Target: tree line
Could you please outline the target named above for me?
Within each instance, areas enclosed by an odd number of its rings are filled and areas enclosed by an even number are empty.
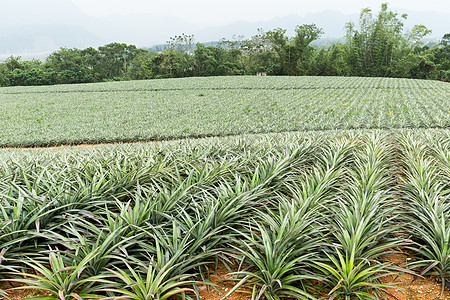
[[[431,47],[426,45],[423,39],[432,32],[423,25],[417,25],[409,30],[405,29],[403,23],[407,16],[391,11],[386,4],[382,4],[380,12],[375,16],[369,8],[361,10],[359,23],[346,23],[346,43],[335,43],[327,48],[318,49],[312,46],[312,42],[320,38],[324,31],[313,23],[296,26],[294,36],[288,36],[285,29],[279,28],[269,31],[258,30],[258,34],[248,39],[238,37],[231,40],[223,40],[214,47],[195,42],[194,36],[184,34],[170,38],[165,49],[155,52],[122,43],[111,43],[97,48],[75,49],[62,48],[48,56],[44,62],[37,60],[24,61],[17,57],[10,57],[0,64],[0,86],[35,85],[45,85],[75,83],[86,83],[119,80],[132,80],[200,76],[253,75],[257,73],[298,76],[305,75],[332,76],[366,76],[434,79],[450,81],[450,33],[444,35],[440,42]]]

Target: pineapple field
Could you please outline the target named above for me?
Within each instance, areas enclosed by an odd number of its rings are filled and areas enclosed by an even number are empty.
[[[450,299],[450,89],[448,83],[417,80],[377,78],[285,77],[217,77],[41,87],[0,88],[0,145],[0,256],[1,298],[17,299],[335,299]],[[107,144],[42,148],[16,148],[74,144],[103,143]]]
[[[148,141],[200,137],[279,132],[347,129],[450,128],[450,89],[447,82],[385,78],[305,77],[207,77],[71,85],[0,88],[0,146],[48,146],[66,144]]]

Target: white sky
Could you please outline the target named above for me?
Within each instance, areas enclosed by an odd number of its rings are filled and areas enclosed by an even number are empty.
[[[209,25],[220,25],[239,20],[250,21],[268,20],[278,16],[284,16],[290,14],[297,14],[303,16],[309,12],[318,12],[328,9],[340,11],[344,13],[359,13],[362,8],[367,7],[377,10],[383,2],[389,2],[389,7],[402,13],[402,9],[420,11],[436,11],[450,14],[450,0],[376,0],[279,0],[224,0],[220,1],[212,0],[71,0],[76,4],[87,14],[93,16],[105,16],[113,14],[130,13],[145,13],[162,16],[173,15],[193,23]]]

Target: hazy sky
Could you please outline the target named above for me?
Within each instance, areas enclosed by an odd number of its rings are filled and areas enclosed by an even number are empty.
[[[384,0],[283,0],[223,0],[219,1],[213,0],[71,0],[76,4],[87,14],[93,16],[106,16],[111,14],[130,13],[148,13],[161,16],[168,15],[176,16],[195,23],[211,25],[220,25],[238,20],[253,21],[268,20],[278,16],[293,14],[303,15],[308,12],[316,12],[328,9],[337,10],[346,13],[359,13],[362,7],[370,7],[375,10],[384,2],[389,2],[389,7],[401,13],[403,9],[421,11],[434,11],[450,13],[450,0],[392,0],[388,1]]]

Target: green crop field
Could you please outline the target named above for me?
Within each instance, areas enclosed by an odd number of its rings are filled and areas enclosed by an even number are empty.
[[[450,89],[448,83],[431,81],[377,78],[277,77],[216,77],[44,87],[0,88],[0,141],[4,149],[0,149],[0,279],[0,297],[58,300],[101,299],[218,299],[239,295],[239,299],[384,299],[391,296],[401,299],[450,299]],[[137,143],[121,143],[75,147],[41,148],[12,148],[7,146],[72,144],[123,141],[142,141]],[[17,294],[13,287],[31,289],[30,294]],[[425,282],[427,289],[412,286],[412,282]]]
[[[193,78],[39,87],[0,88],[0,146],[40,146],[66,144],[161,140],[194,137],[221,136],[254,133],[363,128],[450,128],[450,87],[448,83],[433,81],[381,78],[308,77],[215,77],[209,78]]]
[[[47,149],[4,149],[0,151],[1,248],[3,253],[0,274],[10,280],[23,282],[30,288],[45,289],[57,299],[90,299],[94,297],[105,299],[163,299],[171,294],[182,294],[195,300],[202,286],[207,283],[217,261],[224,261],[234,275],[230,277],[241,292],[265,295],[265,299],[316,299],[328,294],[341,299],[361,299],[382,298],[388,286],[378,279],[395,272],[399,274],[413,273],[438,278],[444,287],[450,271],[448,239],[450,235],[450,131],[442,129],[414,130],[404,129],[391,131],[375,130],[357,130],[256,135],[161,142]],[[401,255],[406,248],[409,256],[406,266],[391,263],[389,256]],[[24,264],[37,272],[19,273]],[[439,284],[437,292],[426,294],[434,299],[441,293]]]

